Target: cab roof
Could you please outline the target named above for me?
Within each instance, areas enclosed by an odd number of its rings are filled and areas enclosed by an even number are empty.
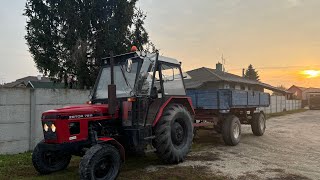
[[[156,53],[148,53],[140,51],[137,51],[128,53],[125,54],[115,55],[114,58],[115,61],[120,61],[125,60],[130,58],[134,58],[138,57],[142,59],[147,58],[148,58],[152,61],[155,61],[156,59]],[[172,64],[179,65],[180,65],[180,62],[177,60],[176,59],[163,56],[159,56],[158,58],[158,62],[159,61]],[[103,61],[108,60],[111,58],[109,57],[105,57],[107,58],[102,58]]]

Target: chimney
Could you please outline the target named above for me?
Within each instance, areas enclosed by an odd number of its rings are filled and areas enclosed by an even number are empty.
[[[37,75],[37,79],[40,81],[42,77],[41,75]]]
[[[223,66],[219,61],[216,65],[216,69],[217,71],[221,71],[222,73],[223,69]]]
[[[245,75],[245,69],[243,67],[242,72],[242,77],[246,76]]]

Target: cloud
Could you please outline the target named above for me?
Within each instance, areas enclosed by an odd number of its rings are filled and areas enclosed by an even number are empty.
[[[287,2],[287,6],[290,8],[299,6],[301,3],[301,1],[299,0],[286,0]]]

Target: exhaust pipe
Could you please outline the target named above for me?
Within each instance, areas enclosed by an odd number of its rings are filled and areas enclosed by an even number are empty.
[[[114,83],[114,60],[113,53],[111,50],[110,55],[110,62],[111,70],[110,74],[111,80],[111,84],[108,85],[108,110],[110,115],[114,115],[116,112],[117,104],[116,89],[116,85]]]

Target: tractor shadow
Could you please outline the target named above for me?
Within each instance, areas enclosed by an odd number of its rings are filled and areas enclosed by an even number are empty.
[[[223,142],[221,134],[218,133],[213,130],[213,128],[204,127],[197,129],[197,130],[194,137],[192,148],[192,152],[196,152],[205,150],[206,149],[211,147],[224,146],[224,142]]]

